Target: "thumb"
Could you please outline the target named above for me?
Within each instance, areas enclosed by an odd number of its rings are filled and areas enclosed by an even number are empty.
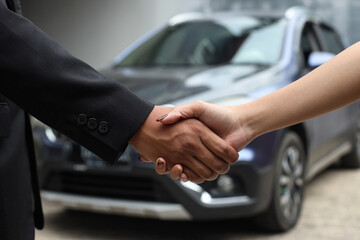
[[[162,123],[165,124],[172,124],[177,122],[182,119],[191,118],[197,117],[199,114],[198,109],[199,111],[199,104],[195,103],[191,103],[191,104],[180,106],[175,108],[170,112],[169,113],[164,115],[157,119],[157,121]]]
[[[181,119],[183,118],[181,113],[177,110],[173,110],[173,111],[166,114],[155,120],[164,124],[170,124],[175,123]]]

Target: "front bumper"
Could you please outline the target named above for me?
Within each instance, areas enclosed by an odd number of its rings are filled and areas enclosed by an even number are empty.
[[[119,200],[121,199],[114,200],[106,198],[84,196],[73,194],[61,193],[43,190],[41,193],[42,199],[47,202],[68,208],[88,211],[123,215],[139,217],[154,218],[170,220],[189,220],[193,217],[185,210],[181,204],[171,203],[160,203],[146,202],[127,200]]]
[[[115,166],[109,165],[102,161],[84,160],[78,145],[68,148],[62,147],[56,149],[57,153],[62,148],[62,154],[54,154],[50,145],[44,149],[40,166],[40,180],[44,200],[70,208],[84,210],[118,214],[132,216],[174,220],[209,220],[226,219],[251,216],[255,215],[266,209],[270,201],[273,179],[273,170],[270,159],[263,160],[272,155],[268,152],[262,152],[255,157],[250,154],[247,160],[239,161],[233,165],[227,175],[233,177],[241,188],[238,194],[224,197],[215,195],[203,184],[198,185],[190,182],[185,183],[172,179],[168,176],[160,176],[156,174],[151,163],[144,163],[137,161],[135,156],[128,152],[126,159]],[[257,143],[261,145],[262,141]]]
[[[111,172],[102,171],[98,172],[93,170],[89,171],[77,167],[73,168],[56,166],[47,166],[47,171],[40,171],[49,176],[44,178],[48,181],[42,191],[42,196],[45,201],[51,202],[68,208],[132,216],[172,220],[208,220],[225,219],[251,216],[260,212],[266,208],[270,200],[270,196],[272,173],[271,169],[260,173],[255,171],[249,164],[236,164],[228,174],[240,177],[245,190],[243,195],[227,197],[213,197],[210,192],[200,185],[189,182],[174,181],[169,176],[157,176],[152,168],[144,169],[140,169],[132,168],[132,172],[116,172],[112,170]],[[147,183],[150,186],[155,186],[151,192],[146,194],[133,192],[125,197],[109,195],[107,194],[117,188],[123,195],[127,190],[122,186],[125,184],[127,188],[139,188],[132,183],[138,178],[145,178],[140,184],[143,188],[140,193],[150,191],[143,186]],[[101,180],[105,176],[117,185],[112,188],[107,189],[106,183]],[[77,183],[69,187],[50,187],[55,185],[50,185],[54,182],[58,185],[66,184],[70,180]],[[86,174],[86,179],[94,179],[90,182],[72,178],[75,176],[80,176]],[[59,172],[63,172],[64,179],[52,181],[49,177],[59,176]],[[86,187],[86,192],[80,191],[76,184],[81,184]],[[98,182],[101,189],[99,189],[95,182]],[[66,177],[69,173],[71,178]],[[122,175],[119,179],[117,175]]]

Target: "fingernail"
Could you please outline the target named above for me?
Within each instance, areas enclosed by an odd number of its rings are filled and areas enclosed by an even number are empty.
[[[188,180],[187,176],[185,175],[187,174],[182,173],[180,177],[183,182],[187,182]]]
[[[156,161],[156,165],[159,166],[162,164],[163,164],[163,162],[159,157]]]
[[[176,166],[175,164],[176,170],[175,174],[176,173],[177,174],[181,174],[182,172],[181,165],[177,164]]]
[[[142,162],[145,162],[145,160],[140,157],[137,159]]]
[[[169,115],[167,114],[166,114],[162,116],[155,120],[159,122],[160,121],[164,119]]]

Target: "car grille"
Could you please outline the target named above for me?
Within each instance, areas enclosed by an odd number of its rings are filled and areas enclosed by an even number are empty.
[[[117,175],[102,174],[96,173],[63,171],[61,172],[51,172],[42,187],[44,190],[48,190],[90,196],[103,197],[117,199],[137,200],[159,202],[176,202],[176,199],[165,189],[161,183],[146,177],[133,177]]]

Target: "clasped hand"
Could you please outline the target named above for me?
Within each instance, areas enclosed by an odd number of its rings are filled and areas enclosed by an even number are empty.
[[[223,174],[228,171],[231,164],[237,161],[238,157],[238,152],[229,144],[231,136],[226,141],[209,129],[206,121],[202,122],[190,116],[183,120],[179,121],[181,117],[170,117],[179,110],[176,108],[156,106],[137,133],[132,138],[129,143],[142,155],[141,159],[148,161],[154,162],[160,157],[166,160],[166,164],[158,164],[156,167],[157,172],[162,174],[172,170],[172,175],[177,179],[182,172],[186,178],[196,183],[201,183],[206,180],[215,180],[219,174]],[[169,118],[162,121],[157,121],[158,117],[170,113]]]
[[[170,171],[170,176],[175,179],[180,178],[185,181],[190,180],[196,183],[200,183],[206,180],[213,180],[220,174],[226,173],[229,169],[230,164],[235,163],[238,158],[238,152],[246,146],[252,139],[248,138],[250,134],[246,132],[238,112],[231,107],[222,107],[199,101],[191,104],[174,108],[162,109],[166,114],[159,118],[150,120],[149,124],[155,125],[161,135],[156,135],[158,136],[154,143],[157,147],[148,150],[146,154],[142,153],[140,160],[145,161],[156,161],[156,170],[158,174],[164,174]],[[151,138],[150,132],[147,137]],[[159,113],[155,116],[161,116]]]

